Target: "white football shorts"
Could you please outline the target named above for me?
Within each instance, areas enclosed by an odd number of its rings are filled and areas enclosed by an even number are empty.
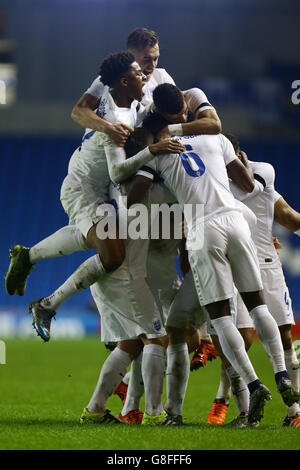
[[[109,197],[106,191],[104,191],[106,184],[105,182],[100,186],[98,181],[93,182],[89,177],[84,178],[84,177],[77,178],[72,175],[67,175],[63,182],[61,187],[60,198],[63,207],[69,218],[69,225],[76,225],[82,234],[86,237],[91,227],[99,222],[104,216],[102,215],[97,215],[97,210],[99,206],[105,204],[104,208],[108,210],[111,217],[115,217],[115,212],[113,207],[108,200]],[[103,192],[99,188],[103,187]],[[79,151],[78,148],[74,153]]]
[[[106,279],[94,284],[90,288],[101,318],[101,339],[103,342],[118,341],[129,339],[137,339],[140,335],[145,334],[148,339],[158,338],[166,335],[162,320],[161,315],[156,305],[152,294],[144,278],[137,279],[117,277],[111,274]]]

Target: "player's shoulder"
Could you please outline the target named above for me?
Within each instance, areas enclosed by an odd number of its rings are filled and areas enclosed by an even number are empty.
[[[100,98],[105,88],[106,88],[104,84],[102,83],[100,74],[93,80],[93,81],[89,87],[85,92],[87,94],[89,94],[98,98]]]

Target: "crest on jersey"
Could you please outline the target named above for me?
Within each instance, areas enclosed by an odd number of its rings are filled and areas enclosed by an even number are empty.
[[[153,323],[154,328],[157,332],[158,331],[161,329],[161,324],[160,320],[155,320]]]

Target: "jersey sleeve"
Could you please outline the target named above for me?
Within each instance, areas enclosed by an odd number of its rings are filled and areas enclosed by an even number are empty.
[[[234,182],[230,180],[229,182],[230,186],[230,189],[232,193],[235,198],[236,199],[240,201],[245,201],[250,199],[254,197],[260,193],[264,191],[264,185],[259,181],[255,179],[254,184],[254,188],[252,192],[250,193],[244,191],[239,188]]]
[[[154,156],[150,151],[148,147],[142,150],[135,155],[127,159],[124,148],[117,146],[112,143],[104,145],[104,148],[107,160],[109,174],[112,181],[116,183],[121,183],[136,173],[139,169],[152,160]]]
[[[148,178],[152,180],[156,179],[157,175],[157,158],[154,158],[145,165],[143,165],[137,173],[138,176],[143,176]]]
[[[214,109],[214,108],[209,102],[207,97],[203,91],[201,89],[197,88],[194,88],[184,91],[185,102],[186,101],[189,111],[190,111],[195,115],[199,112],[209,109]]]
[[[259,181],[263,184],[265,188],[267,187],[274,186],[275,176],[275,171],[272,165],[268,163],[264,163],[260,166],[256,168],[255,166],[253,169],[254,178]]]
[[[100,99],[103,93],[105,87],[101,81],[100,78],[100,76],[98,76],[92,83],[89,88],[84,92],[87,94],[89,94]]]

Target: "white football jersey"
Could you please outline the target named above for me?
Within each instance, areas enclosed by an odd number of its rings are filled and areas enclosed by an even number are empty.
[[[230,186],[235,196],[242,200],[245,205],[253,211],[257,218],[257,222],[256,225],[251,227],[251,232],[253,240],[256,246],[260,265],[265,265],[277,260],[278,255],[274,246],[272,236],[272,231],[274,216],[274,208],[275,192],[274,188],[275,172],[273,166],[268,163],[260,162],[255,162],[248,160],[253,170],[256,186],[256,187],[260,189],[253,197],[250,193],[235,192],[234,183],[231,183]]]
[[[222,213],[230,211],[241,211],[239,206],[235,202],[233,195],[230,190],[226,167],[231,162],[237,158],[231,144],[227,138],[221,134],[216,135],[196,135],[192,136],[176,137],[186,148],[186,152],[179,154],[164,155],[155,158],[145,166],[141,168],[137,174],[153,179],[156,172],[163,179],[164,183],[174,195],[183,210],[184,210],[184,205],[189,204],[193,207],[197,205],[202,205],[203,210],[202,214],[196,214],[194,210],[191,219],[186,221],[189,227],[197,225],[197,223]],[[185,218],[187,214],[185,211]]]

